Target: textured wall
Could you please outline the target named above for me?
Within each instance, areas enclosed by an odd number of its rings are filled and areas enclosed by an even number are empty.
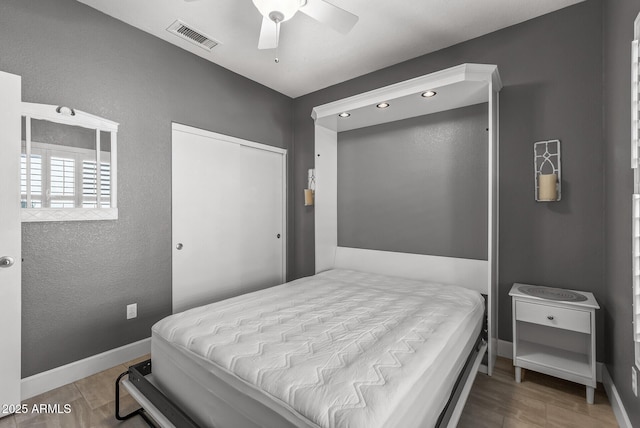
[[[313,122],[310,115],[312,107],[466,62],[497,64],[504,84],[500,97],[500,253],[499,338],[511,341],[511,309],[508,291],[514,282],[528,282],[590,291],[603,301],[606,288],[603,282],[602,90],[602,13],[600,0],[590,0],[571,7],[336,85],[296,99],[294,114],[296,209],[295,239],[297,260],[295,274],[300,277],[314,272],[313,210],[302,206],[301,198],[306,170],[313,167]],[[535,203],[533,195],[532,147],[535,140],[562,139],[563,175],[563,200],[556,203]],[[598,317],[599,338],[603,338],[603,310]],[[604,340],[598,340],[598,359],[603,359]]]
[[[119,220],[100,222],[33,223],[23,225],[23,376],[27,376],[148,337],[151,325],[171,312],[171,121],[177,122],[280,147],[290,147],[292,99],[275,92],[72,0],[3,0],[0,4],[0,70],[22,75],[24,101],[68,106],[119,122],[118,147],[118,188]],[[125,304],[138,302],[138,319],[126,321]]]
[[[488,192],[487,137],[488,112],[487,103],[339,133],[338,138],[338,246],[487,260],[487,196]]]
[[[81,148],[92,150],[96,151],[96,134],[95,129],[90,129],[51,122],[43,120],[31,119],[31,141],[35,142]],[[105,141],[110,148],[110,133],[101,130],[101,151],[105,151]],[[24,143],[26,136],[26,121],[24,117],[22,119],[22,140]]]
[[[605,230],[606,236],[605,279],[607,294],[605,305],[605,339],[607,343],[607,366],[633,425],[640,428],[640,401],[631,390],[631,368],[634,363],[634,350],[632,338],[631,215],[631,196],[633,192],[633,174],[630,166],[631,74],[631,42],[633,38],[633,21],[640,11],[640,4],[635,0],[603,1],[604,31],[604,82],[605,190]]]

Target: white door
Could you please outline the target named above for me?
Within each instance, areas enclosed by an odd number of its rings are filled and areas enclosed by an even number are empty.
[[[174,313],[197,306],[284,282],[284,182],[285,151],[180,125],[174,123],[172,135],[172,288]]]
[[[20,181],[21,77],[0,71],[0,325],[2,329],[0,344],[0,405],[20,404],[21,356],[21,233],[20,210]],[[0,413],[0,418],[7,415]]]
[[[283,183],[284,185],[283,157],[280,153],[243,146],[241,152],[241,181],[242,203],[240,233],[242,264],[241,276],[243,287],[247,292],[283,283],[284,261],[284,232],[283,228],[284,208]]]
[[[214,299],[217,295],[230,296],[239,282],[239,271],[233,267],[239,264],[238,238],[236,234],[240,221],[237,210],[231,208],[237,205],[238,194],[236,188],[241,176],[237,166],[240,161],[240,145],[218,142],[203,136],[174,130],[172,137],[172,205],[173,263],[172,281],[173,293],[173,311],[178,312]]]

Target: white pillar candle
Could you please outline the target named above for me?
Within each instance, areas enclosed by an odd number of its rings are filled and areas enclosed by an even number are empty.
[[[313,190],[309,189],[304,189],[304,201],[305,201],[304,205],[306,206],[310,206],[314,205],[314,199]]]
[[[538,177],[538,201],[557,201],[557,174],[540,174]]]

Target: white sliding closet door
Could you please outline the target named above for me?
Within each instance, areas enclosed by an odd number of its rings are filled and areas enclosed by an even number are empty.
[[[240,145],[220,142],[198,135],[174,131],[172,141],[172,184],[173,278],[173,311],[177,312],[212,300],[217,296],[231,295],[239,283],[239,270],[234,268],[240,263],[240,247],[237,233],[240,223],[240,217],[236,209],[238,196],[237,187],[241,176],[237,166],[240,162]]]
[[[262,145],[174,124],[172,136],[172,175],[173,311],[178,312],[186,309],[284,282],[284,182],[285,151],[275,148],[261,149]]]
[[[241,180],[242,208],[240,215],[242,221],[240,237],[241,242],[243,262],[242,267],[242,279],[243,287],[248,290],[254,290],[284,282],[284,231],[283,220],[284,216],[283,171],[283,156],[279,153],[242,146],[241,164],[242,176]]]

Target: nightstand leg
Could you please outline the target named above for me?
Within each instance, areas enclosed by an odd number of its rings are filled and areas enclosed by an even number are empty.
[[[590,404],[594,404],[594,394],[595,390],[593,387],[587,386],[586,389],[586,393],[587,403]]]
[[[517,366],[515,368],[515,379],[516,383],[521,383],[521,380],[522,368]]]

